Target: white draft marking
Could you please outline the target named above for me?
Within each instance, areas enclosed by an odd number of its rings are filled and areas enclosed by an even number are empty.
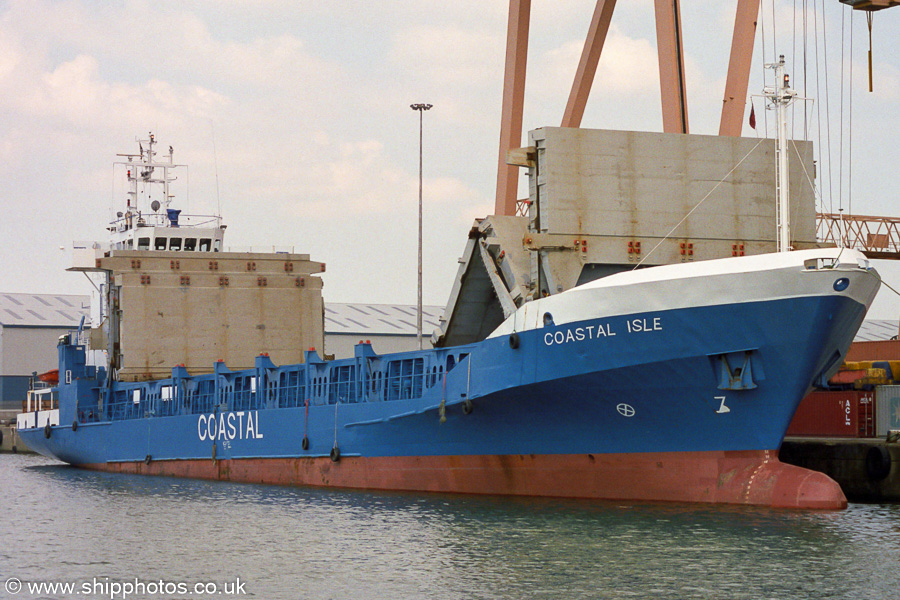
[[[720,408],[715,412],[718,414],[724,414],[730,412],[730,408],[725,405],[726,396],[717,396],[713,398],[721,401]]]

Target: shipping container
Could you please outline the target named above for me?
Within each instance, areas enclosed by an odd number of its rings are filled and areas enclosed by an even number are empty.
[[[869,341],[853,342],[851,345],[845,360],[852,362],[857,361],[891,361],[900,360],[900,340],[884,340],[882,341]]]
[[[873,392],[849,391],[817,391],[809,394],[800,404],[787,430],[786,436],[841,437],[872,437],[876,435],[875,396]]]
[[[886,385],[876,387],[877,410],[876,411],[876,436],[881,437],[886,436],[889,430],[900,430],[900,385]]]

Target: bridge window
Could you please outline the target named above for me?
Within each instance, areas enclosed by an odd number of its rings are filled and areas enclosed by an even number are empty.
[[[167,249],[167,238],[163,237],[155,238],[155,249],[158,250],[163,250],[163,251]]]
[[[185,238],[184,245],[184,251],[196,251],[197,242],[197,238]]]
[[[200,242],[199,247],[199,251],[204,252],[209,252],[211,248],[211,240],[209,239],[201,239]]]
[[[149,250],[150,246],[150,237],[142,237],[138,239],[138,250]]]
[[[169,250],[174,251],[180,251],[182,243],[182,238],[178,237],[174,237],[169,240]]]

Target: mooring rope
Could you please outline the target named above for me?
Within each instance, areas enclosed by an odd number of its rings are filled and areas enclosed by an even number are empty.
[[[335,404],[334,423],[334,443],[333,447],[336,448],[337,446],[337,410],[339,402],[336,398]]]
[[[442,379],[442,398],[439,406],[440,424],[446,422],[446,372]]]

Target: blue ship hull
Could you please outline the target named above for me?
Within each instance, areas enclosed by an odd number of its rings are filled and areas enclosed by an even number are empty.
[[[837,275],[816,273],[827,285],[821,293],[787,293],[783,297],[604,315],[604,307],[588,310],[589,318],[560,320],[566,306],[545,304],[541,326],[517,328],[515,319],[486,340],[466,346],[380,356],[367,344],[358,345],[355,358],[324,362],[312,351],[303,365],[277,366],[261,355],[254,370],[231,372],[220,362],[214,374],[191,377],[179,366],[169,379],[142,383],[106,383],[104,371],[84,366],[84,347],[68,344],[60,345],[60,373],[71,372],[71,383],[60,385],[59,425],[20,422],[20,435],[32,449],[75,465],[101,469],[251,481],[356,487],[668,500],[700,500],[806,506],[840,507],[830,482],[777,462],[775,455],[798,403],[815,383],[838,368],[876,290],[872,274],[859,268],[851,277],[862,298],[830,288]],[[771,491],[789,486],[788,501]]]

